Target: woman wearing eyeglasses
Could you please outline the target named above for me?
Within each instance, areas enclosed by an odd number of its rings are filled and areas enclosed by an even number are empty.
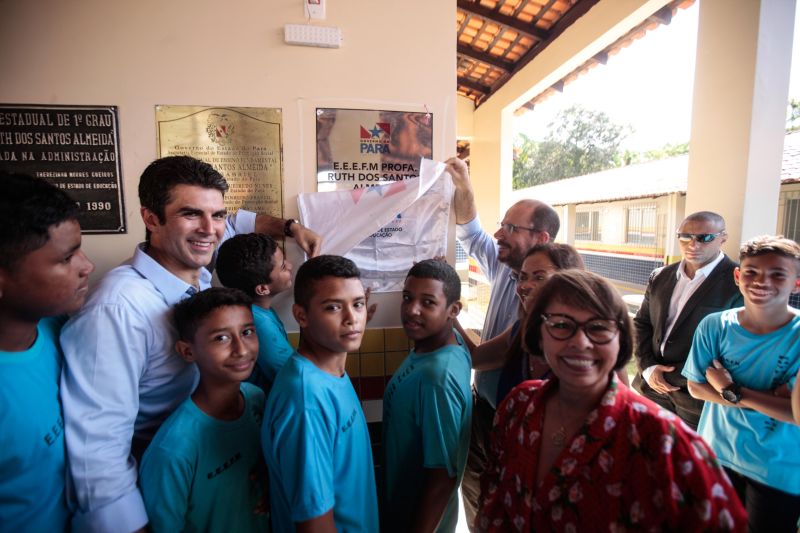
[[[588,271],[570,270],[555,273],[541,290],[524,326],[524,344],[530,352],[543,354],[554,375],[547,381],[528,381],[515,388],[497,409],[489,465],[482,479],[481,504],[475,526],[479,531],[619,531],[624,530],[745,531],[746,513],[709,447],[675,416],[634,393],[618,381],[614,371],[623,368],[633,353],[632,325],[626,307],[616,290],[602,278]]]
[[[523,320],[519,320],[498,336],[474,347],[472,351],[473,365],[477,370],[491,370],[497,368],[503,368],[498,383],[496,405],[500,403],[515,386],[528,379],[547,379],[550,375],[549,365],[539,353],[529,354],[522,343],[520,328]],[[536,300],[539,291],[555,272],[568,269],[586,269],[583,260],[578,252],[570,245],[558,243],[544,243],[535,245],[528,250],[519,271],[514,273],[516,280],[516,292],[520,302],[520,313],[523,318],[530,312]],[[620,369],[618,375],[627,386],[628,380],[624,369]]]
[[[584,263],[578,252],[571,245],[556,243],[546,243],[533,246],[526,254],[522,266],[516,276],[516,291],[519,298],[523,316],[528,314],[533,306],[539,291],[555,272],[572,268],[585,269]],[[497,400],[498,405],[515,386],[529,379],[546,379],[550,374],[550,370],[545,360],[540,355],[530,355],[522,344],[521,321],[519,321],[500,336],[504,338],[499,351],[502,355],[497,364],[502,370],[498,383]],[[490,342],[477,348],[477,358],[479,362],[486,352],[490,352],[494,349]],[[497,351],[485,358],[496,357]]]

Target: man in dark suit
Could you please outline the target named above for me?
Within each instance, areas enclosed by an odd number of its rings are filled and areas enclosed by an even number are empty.
[[[743,305],[742,297],[734,281],[733,270],[737,265],[719,250],[727,238],[723,217],[715,213],[703,211],[689,215],[681,224],[677,234],[682,255],[682,261],[655,270],[651,275],[642,305],[634,320],[637,334],[636,356],[639,368],[632,385],[648,398],[676,414],[690,426],[696,430],[704,402],[691,397],[681,372],[690,350],[695,330],[701,320],[708,314]]]

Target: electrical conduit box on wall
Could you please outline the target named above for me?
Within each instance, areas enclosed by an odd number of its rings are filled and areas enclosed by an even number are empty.
[[[321,20],[325,20],[325,8],[326,0],[304,0],[304,13],[307,18]]]

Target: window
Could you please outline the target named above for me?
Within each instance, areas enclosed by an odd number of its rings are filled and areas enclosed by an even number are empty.
[[[787,198],[785,202],[785,208],[784,212],[782,233],[785,237],[793,240],[797,242],[800,237],[800,198]]]
[[[631,244],[649,246],[656,246],[657,214],[656,207],[652,205],[646,206],[641,206],[631,207],[627,209],[626,218],[626,243]]]
[[[599,241],[601,240],[600,217],[600,212],[595,210],[595,211],[576,212],[576,225],[575,238],[576,240]]]

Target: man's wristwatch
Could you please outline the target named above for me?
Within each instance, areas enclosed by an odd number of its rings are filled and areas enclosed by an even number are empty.
[[[738,384],[732,383],[721,390],[720,393],[721,397],[729,403],[736,404],[740,402],[742,398],[741,388]]]
[[[291,230],[291,225],[295,223],[300,224],[299,220],[295,219],[286,219],[283,230],[284,235],[288,237],[293,237],[293,234]]]

